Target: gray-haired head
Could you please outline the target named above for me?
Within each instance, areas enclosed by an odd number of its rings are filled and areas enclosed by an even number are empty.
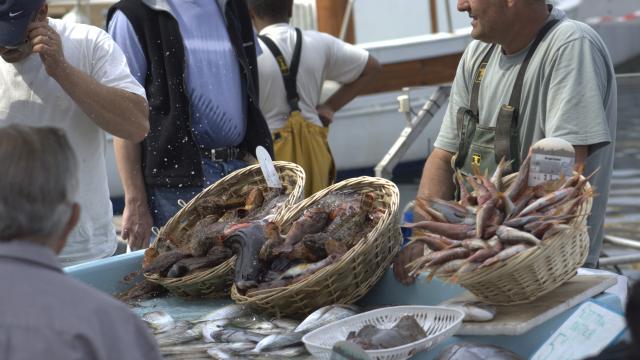
[[[69,221],[78,181],[76,156],[65,134],[59,129],[48,127],[31,127],[19,125],[10,125],[0,129],[0,165],[4,172],[0,178],[0,241],[7,241],[25,239],[49,239],[58,235]]]

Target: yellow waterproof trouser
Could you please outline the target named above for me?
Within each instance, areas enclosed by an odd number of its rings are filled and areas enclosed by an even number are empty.
[[[299,111],[295,111],[291,113],[285,126],[277,131],[273,132],[275,158],[276,160],[293,162],[301,166],[304,170],[306,175],[305,190],[305,198],[335,182],[336,172],[334,161],[328,143],[328,128],[322,127],[304,119]]]

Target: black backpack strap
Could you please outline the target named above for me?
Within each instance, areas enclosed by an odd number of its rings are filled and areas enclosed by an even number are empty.
[[[268,37],[260,34],[259,37],[269,49],[274,56],[281,72],[287,96],[287,101],[292,111],[299,111],[300,109],[298,104],[299,100],[299,96],[297,90],[297,74],[299,67],[302,43],[302,33],[300,29],[295,28],[297,37],[294,52],[292,57],[291,66],[289,67],[284,56],[273,40]]]
[[[519,168],[518,142],[519,136],[518,132],[519,122],[520,104],[525,74],[531,59],[538,46],[546,35],[560,20],[554,19],[546,23],[538,33],[534,41],[531,45],[517,75],[508,105],[503,105],[499,114],[496,125],[496,132],[494,148],[496,163],[502,158],[514,160],[513,167],[514,171]]]

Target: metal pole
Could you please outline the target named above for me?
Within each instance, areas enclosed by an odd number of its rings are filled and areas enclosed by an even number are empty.
[[[638,250],[640,250],[640,242],[630,239],[614,236],[609,235],[605,235],[604,237],[604,241],[611,244],[630,248]]]
[[[640,263],[640,254],[633,254],[631,255],[625,255],[609,257],[601,257],[599,260],[599,266],[606,266],[619,265],[636,263]]]
[[[448,32],[451,33],[453,33],[452,19],[450,5],[450,0],[444,0],[445,2],[445,3],[447,18]]]
[[[427,125],[434,117],[438,110],[443,107],[449,97],[451,88],[449,85],[438,87],[436,91],[432,94],[418,113],[405,127],[396,141],[387,153],[374,169],[375,176],[390,179],[392,176],[392,171],[409,149]]]

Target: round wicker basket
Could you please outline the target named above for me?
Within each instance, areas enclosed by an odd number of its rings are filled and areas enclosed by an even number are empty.
[[[592,206],[592,200],[590,196],[577,210],[576,214],[581,214],[570,222],[571,228],[557,233],[545,240],[541,245],[533,247],[507,260],[482,269],[477,270],[459,277],[457,283],[471,292],[482,301],[490,304],[505,305],[527,303],[556,288],[576,275],[576,271],[584,262],[588,254],[589,246],[589,237],[587,231],[586,222]],[[507,185],[515,178],[515,174],[504,178]],[[582,192],[592,191],[588,181]],[[448,280],[447,276],[442,276],[442,280]]]
[[[374,192],[376,205],[386,210],[384,215],[373,229],[336,262],[318,271],[306,279],[290,286],[258,291],[247,296],[240,294],[234,286],[231,290],[231,297],[238,303],[245,304],[273,314],[295,316],[305,315],[320,307],[336,303],[351,304],[366,294],[388,269],[402,242],[398,216],[399,193],[395,184],[385,179],[369,177],[359,177],[342,181],[316,193],[309,198],[302,201],[276,221],[285,233],[295,220],[310,206],[331,192],[342,190],[353,190],[365,192]]]
[[[256,187],[267,188],[266,182],[259,165],[251,165],[232,173],[221,179],[204,190],[189,202],[161,228],[156,241],[150,247],[156,247],[158,239],[178,239],[186,235],[190,230],[203,216],[196,211],[191,211],[208,199],[217,198],[223,195],[243,197],[247,194],[241,192]],[[234,256],[218,266],[178,278],[165,278],[155,274],[145,274],[146,278],[161,285],[177,296],[188,297],[223,297],[228,296],[232,280],[235,261]],[[302,199],[304,190],[305,177],[304,170],[298,165],[289,162],[275,161],[274,165],[289,196],[283,205],[276,213],[276,218],[280,217],[292,206]]]

